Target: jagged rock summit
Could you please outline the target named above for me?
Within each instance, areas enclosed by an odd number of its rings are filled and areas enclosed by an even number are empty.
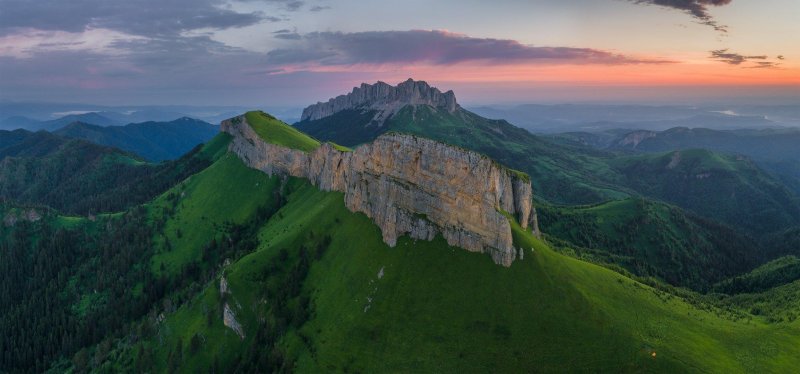
[[[536,214],[532,206],[532,189],[529,177],[525,174],[505,168],[486,156],[460,148],[412,135],[389,133],[381,135],[374,141],[348,151],[327,142],[307,151],[287,147],[262,137],[263,129],[254,128],[248,121],[278,121],[272,117],[262,113],[253,113],[222,121],[222,130],[233,136],[229,149],[240,157],[246,165],[269,174],[290,175],[307,179],[321,190],[342,192],[348,209],[366,214],[382,231],[383,240],[392,247],[400,236],[407,235],[415,239],[430,240],[440,233],[450,245],[461,247],[470,251],[489,253],[496,263],[509,267],[519,253],[514,247],[509,216],[515,218],[523,228],[530,228],[537,234]]]
[[[379,126],[394,114],[407,105],[426,105],[445,110],[451,113],[457,111],[458,105],[453,91],[442,92],[424,81],[416,81],[409,79],[396,86],[392,86],[384,82],[379,81],[372,85],[364,83],[359,87],[355,87],[350,94],[337,96],[324,103],[320,102],[305,108],[302,114],[301,121],[312,121],[327,117],[344,110],[352,109],[369,110],[378,110],[372,121]]]

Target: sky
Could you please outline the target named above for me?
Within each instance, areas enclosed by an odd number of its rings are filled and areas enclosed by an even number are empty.
[[[405,1],[325,0],[0,0],[0,101],[82,102],[107,105],[226,105],[271,107],[308,105],[347,92],[356,85],[382,80],[393,85],[408,78],[426,81],[444,90],[454,89],[461,103],[490,104],[533,102],[628,102],[679,103],[741,101],[800,104],[800,0],[511,0]]]

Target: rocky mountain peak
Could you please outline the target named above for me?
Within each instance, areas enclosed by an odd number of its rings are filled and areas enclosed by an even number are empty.
[[[459,108],[453,91],[442,92],[424,81],[416,81],[409,79],[395,86],[379,81],[373,85],[363,83],[358,87],[354,87],[351,93],[333,98],[326,102],[320,102],[305,108],[302,114],[301,121],[322,119],[344,110],[357,109],[378,111],[373,121],[380,124],[407,105],[427,105],[452,112]]]

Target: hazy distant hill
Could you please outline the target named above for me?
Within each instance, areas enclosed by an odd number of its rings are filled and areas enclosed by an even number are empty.
[[[703,128],[695,128],[679,127],[660,132],[643,130],[632,131],[620,136],[603,148],[636,152],[662,152],[666,151],[699,148],[735,155],[745,155],[755,161],[758,165],[780,177],[790,187],[800,194],[800,128],[766,129],[757,130],[753,129],[731,130],[726,131]]]
[[[41,122],[28,130],[34,131],[39,130],[53,131],[57,130],[71,123],[80,122],[88,123],[99,126],[109,126],[120,125],[122,124],[100,114],[92,112],[93,113],[78,114],[68,115],[54,120]]]
[[[81,122],[74,122],[54,132],[65,137],[84,139],[99,144],[111,146],[135,153],[151,161],[158,161],[178,158],[199,144],[206,142],[219,132],[218,127],[202,121],[185,117],[169,122],[149,122],[130,124],[123,126],[116,126],[102,127]]]
[[[475,113],[489,118],[504,119],[516,125],[536,133],[595,132],[624,128],[629,129],[662,130],[678,126],[715,128],[722,129],[755,128],[774,128],[788,126],[794,123],[800,123],[800,117],[782,107],[773,107],[767,106],[742,108],[743,114],[717,107],[622,105],[569,104],[546,105],[526,104],[512,107],[496,107],[480,106],[472,108]]]

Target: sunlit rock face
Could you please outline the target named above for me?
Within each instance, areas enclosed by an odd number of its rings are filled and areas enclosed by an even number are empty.
[[[236,154],[249,166],[269,174],[288,175],[305,178],[322,190],[343,192],[347,209],[366,214],[381,228],[384,242],[393,247],[399,237],[406,234],[415,239],[431,240],[440,232],[450,245],[461,247],[470,251],[489,253],[496,263],[508,266],[515,260],[517,252],[513,246],[510,222],[504,212],[510,214],[525,228],[536,222],[532,207],[532,189],[527,175],[509,170],[483,155],[435,141],[411,135],[388,133],[351,151],[341,151],[326,143],[309,153],[265,142],[253,130],[243,116],[222,122],[222,130],[234,136],[229,149]]]

